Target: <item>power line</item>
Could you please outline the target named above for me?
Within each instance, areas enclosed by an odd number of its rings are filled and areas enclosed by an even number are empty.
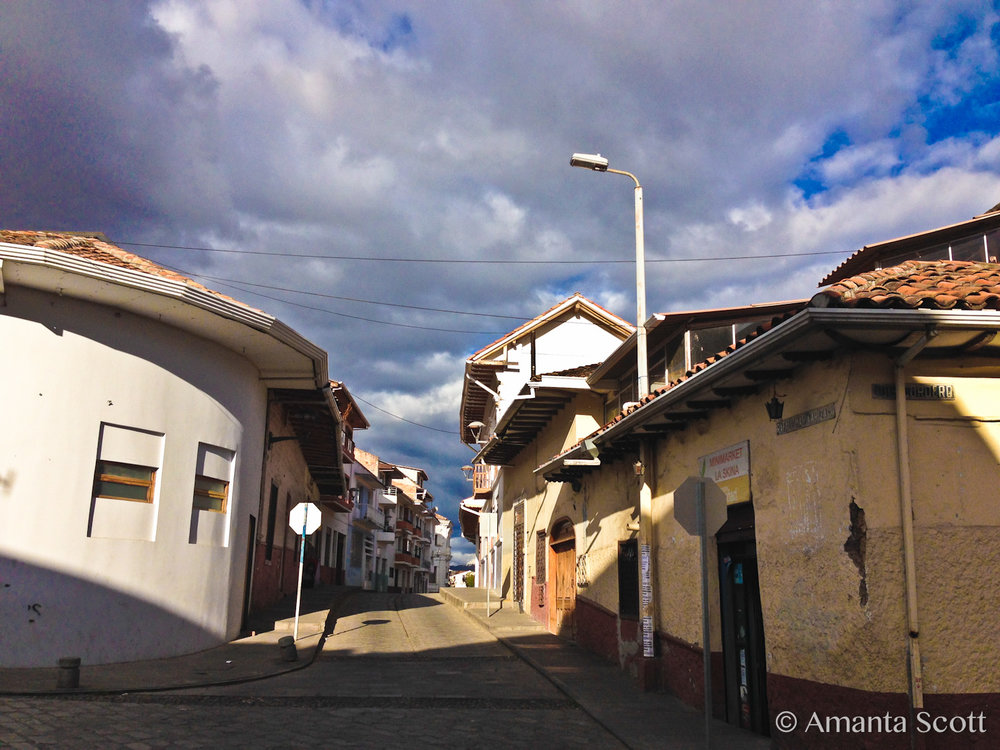
[[[223,283],[222,285],[264,298],[299,308],[360,321],[390,326],[429,331],[497,336],[504,335],[507,331],[483,331],[445,328],[393,322],[369,318],[363,316],[353,315],[291,301],[242,287],[239,283]]]
[[[528,259],[413,258],[383,257],[281,252],[282,251],[245,250],[196,246],[187,246],[121,241],[115,241],[121,245],[165,249],[289,258],[369,262],[447,264],[538,265],[580,265],[633,264],[635,259],[584,259],[562,260]],[[645,264],[706,262],[807,257],[829,255],[842,255],[843,251],[819,251],[800,253],[779,253],[686,258],[645,258]]]
[[[201,278],[218,283],[241,284],[245,286],[292,293],[329,299],[359,303],[432,312],[494,318],[500,318],[516,320],[524,322],[525,318],[520,316],[501,314],[495,314],[420,306],[333,295],[255,283],[242,280],[229,279],[190,272],[175,268],[173,269],[190,277]]]
[[[377,410],[394,418],[412,425],[426,429],[451,435],[459,436],[459,432],[434,427],[416,422],[388,411],[366,400],[355,394],[352,394],[354,398]]]
[[[197,273],[166,264],[160,264],[164,267],[191,278],[198,278],[292,306],[378,324],[443,332],[470,333],[499,336],[510,332],[500,331],[474,331],[422,326],[385,321],[337,312],[332,310],[296,303],[286,299],[263,294],[246,288],[251,287],[338,300],[383,306],[443,313],[516,320],[522,323],[530,320],[522,316],[484,313],[419,306],[339,296],[261,284],[239,280],[234,280]],[[574,320],[566,322],[572,325],[580,322]]]

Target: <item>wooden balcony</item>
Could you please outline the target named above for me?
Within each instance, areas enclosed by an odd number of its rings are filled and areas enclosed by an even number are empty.
[[[473,484],[474,494],[486,493],[491,492],[496,475],[496,467],[480,463],[474,465]]]

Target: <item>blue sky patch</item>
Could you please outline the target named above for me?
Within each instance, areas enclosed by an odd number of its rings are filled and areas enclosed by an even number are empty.
[[[962,43],[976,32],[977,28],[977,22],[975,18],[959,16],[951,27],[945,30],[933,39],[931,44],[932,49],[948,51],[954,53]]]
[[[408,13],[393,13],[387,20],[371,15],[364,4],[356,3],[323,2],[318,6],[305,0],[300,0],[311,9],[319,8],[320,17],[343,34],[362,39],[371,46],[383,52],[391,52],[396,49],[408,47],[415,41],[414,24]]]
[[[923,124],[927,131],[928,143],[932,144],[945,139],[966,136],[972,133],[984,133],[991,136],[1000,133],[1000,79],[992,78],[976,88],[954,106],[943,106],[933,103],[929,97],[922,97],[918,104],[923,113]]]
[[[802,192],[804,198],[808,199],[819,193],[823,192],[830,187],[822,181],[819,169],[816,167],[819,163],[832,157],[840,151],[851,146],[852,142],[846,132],[838,129],[828,136],[819,153],[809,160],[800,174],[792,180],[792,184]]]

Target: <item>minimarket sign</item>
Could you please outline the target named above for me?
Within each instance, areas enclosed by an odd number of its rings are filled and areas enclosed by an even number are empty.
[[[749,441],[743,441],[699,458],[699,475],[713,479],[726,495],[727,506],[750,501],[750,460]]]

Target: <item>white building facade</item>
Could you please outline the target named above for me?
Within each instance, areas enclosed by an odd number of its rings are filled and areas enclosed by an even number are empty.
[[[250,530],[259,514],[269,388],[301,389],[328,395],[327,354],[273,318],[97,239],[4,231],[0,236],[0,335],[4,352],[0,372],[5,428],[0,433],[0,612],[5,627],[0,665],[14,667],[53,666],[61,656],[79,656],[85,665],[170,656],[211,647],[238,636],[248,596],[253,545]]]

